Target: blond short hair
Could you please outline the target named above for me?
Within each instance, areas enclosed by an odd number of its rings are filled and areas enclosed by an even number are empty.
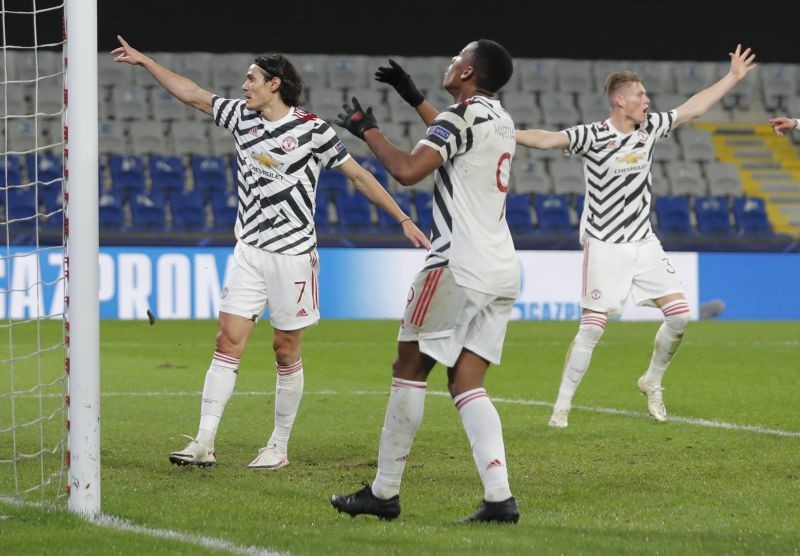
[[[606,79],[604,87],[604,93],[609,101],[621,88],[631,83],[641,83],[641,78],[633,71],[626,70],[624,71],[610,74]]]

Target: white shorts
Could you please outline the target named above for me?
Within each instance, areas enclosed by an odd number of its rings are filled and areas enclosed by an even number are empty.
[[[265,251],[238,241],[234,250],[234,262],[221,294],[220,311],[244,317],[256,322],[265,309],[269,309],[269,316],[272,326],[279,330],[295,330],[318,323],[319,318],[318,285],[319,264],[316,250],[304,255],[287,255]]]
[[[586,309],[607,314],[611,317],[618,316],[623,310],[629,295],[632,294],[636,304],[640,306],[655,306],[653,300],[669,294],[684,293],[684,288],[656,236],[638,242],[624,243],[608,243],[589,237],[584,244],[582,295],[581,306]]]
[[[449,268],[442,267],[418,273],[412,282],[404,315],[398,336],[398,341],[415,341],[419,343],[420,351],[448,367],[453,367],[464,348],[495,364],[500,363],[506,328],[510,317],[514,299],[484,293],[457,285]]]

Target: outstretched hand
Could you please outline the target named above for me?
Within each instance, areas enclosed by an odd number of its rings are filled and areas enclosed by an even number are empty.
[[[389,58],[390,67],[380,66],[375,74],[375,79],[380,82],[389,84],[395,89],[408,104],[415,108],[425,100],[424,97],[417,88],[410,75],[398,64],[393,60]]]
[[[429,239],[416,225],[412,220],[409,219],[402,222],[403,234],[409,239],[414,247],[423,247],[426,249],[430,249],[431,245]]]
[[[770,125],[771,125],[774,132],[777,136],[784,136],[783,130],[791,129],[795,129],[798,125],[798,121],[796,119],[784,117],[774,117],[769,120]]]
[[[738,80],[740,80],[746,76],[749,72],[758,66],[752,62],[756,57],[755,53],[751,52],[751,48],[747,48],[742,52],[741,44],[737,44],[735,52],[729,53],[731,60],[730,72]]]
[[[352,96],[352,107],[347,104],[343,104],[344,113],[340,113],[334,123],[346,129],[359,138],[364,140],[364,132],[370,129],[378,128],[377,122],[372,112],[372,107],[368,107],[365,112],[361,106],[357,98]]]
[[[128,63],[134,65],[140,65],[144,60],[147,57],[131,46],[118,34],[117,38],[121,45],[110,53],[116,56],[115,61]]]

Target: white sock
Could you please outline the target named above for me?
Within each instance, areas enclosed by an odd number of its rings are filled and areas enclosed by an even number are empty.
[[[386,410],[384,424],[380,439],[377,474],[371,488],[374,495],[382,499],[388,499],[398,494],[405,465],[416,433],[423,419],[426,387],[426,382],[412,381],[397,378],[393,378],[390,396]]]
[[[238,372],[239,358],[228,355],[215,351],[209,368],[206,374],[202,397],[200,423],[196,440],[213,450],[216,433],[225,407],[233,392]]]
[[[274,429],[268,441],[267,446],[274,444],[285,453],[287,449],[288,442],[302,396],[304,387],[304,378],[302,360],[287,366],[282,366],[276,363],[276,370],[277,376],[276,385]]]
[[[607,320],[607,315],[600,313],[590,313],[582,317],[578,332],[567,353],[557,400],[554,409],[570,409],[573,397],[589,366],[593,351],[602,336]]]
[[[645,376],[645,380],[652,385],[661,386],[663,376],[682,340],[689,321],[689,307],[686,299],[679,299],[666,304],[661,308],[665,318],[656,335],[654,345],[654,349],[650,364]]]
[[[471,445],[474,460],[479,472],[480,477],[485,490],[484,499],[489,502],[497,502],[505,500],[512,496],[509,485],[504,446],[501,421],[495,407],[487,395],[484,388],[478,388],[462,393],[454,398],[454,403],[459,412],[464,427]]]

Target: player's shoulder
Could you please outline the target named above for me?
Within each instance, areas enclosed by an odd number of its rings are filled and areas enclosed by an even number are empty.
[[[315,114],[297,107],[294,107],[293,114],[294,118],[303,121],[311,122],[322,121],[319,116]]]

